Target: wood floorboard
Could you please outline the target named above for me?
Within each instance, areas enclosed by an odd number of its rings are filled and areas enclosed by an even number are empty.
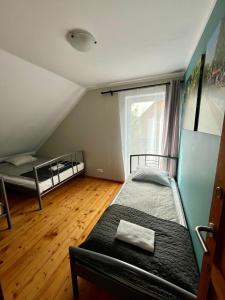
[[[69,245],[78,245],[85,239],[109,204],[118,192],[121,187],[121,183],[91,178],[75,178],[45,196],[43,201],[44,207],[43,211],[38,210],[37,201],[34,195],[27,193],[16,191],[10,191],[8,195],[11,214],[12,214],[13,226],[13,230],[6,230],[6,222],[2,218],[0,221],[0,280],[2,287],[5,300],[18,299],[24,300],[25,299],[34,300],[42,299],[73,300],[68,251]],[[105,291],[96,287],[84,280],[79,278],[80,292],[79,300],[90,299],[106,300],[117,299]]]

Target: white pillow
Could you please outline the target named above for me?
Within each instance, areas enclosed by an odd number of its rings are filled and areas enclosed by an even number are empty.
[[[12,164],[16,166],[18,166],[28,163],[33,162],[37,160],[37,158],[31,155],[16,155],[18,156],[11,157],[5,160],[7,162]]]
[[[145,167],[137,171],[135,175],[134,175],[132,179],[133,181],[144,182],[156,183],[164,186],[171,187],[170,182],[168,174],[168,172],[159,170],[160,169],[149,168]]]
[[[65,167],[65,165],[60,163],[58,163],[58,166],[56,165],[49,168],[49,170],[56,171],[61,169]]]

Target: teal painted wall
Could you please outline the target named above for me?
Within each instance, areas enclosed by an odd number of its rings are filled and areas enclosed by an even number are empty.
[[[220,139],[218,136],[185,130],[182,130],[181,137],[179,166],[178,169],[178,184],[180,191],[187,220],[191,235],[199,267],[201,266],[202,258],[203,253],[195,234],[194,229],[196,225],[205,225],[208,223],[214,180],[216,169]],[[185,74],[185,80],[187,80],[193,69],[197,61],[206,50],[207,43],[219,22],[225,14],[225,0],[218,0],[195,51]]]

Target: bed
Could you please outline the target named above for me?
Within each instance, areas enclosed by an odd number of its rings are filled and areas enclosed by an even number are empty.
[[[65,182],[70,179],[80,174],[85,172],[85,168],[84,157],[83,151],[78,151],[71,153],[67,154],[54,158],[50,159],[48,158],[38,157],[35,161],[17,166],[7,162],[0,162],[0,175],[4,180],[5,183],[26,189],[33,190],[37,193],[38,198],[39,208],[42,209],[42,196],[43,196],[52,190]]]
[[[130,176],[115,199],[107,209],[87,239],[78,247],[69,247],[72,280],[73,284],[74,294],[78,295],[77,275],[120,294],[125,299],[196,299],[199,275],[195,257],[189,233],[187,227],[177,186],[174,178],[171,178],[171,188],[159,186],[154,184],[132,181]],[[156,237],[156,249],[154,255],[147,254],[136,247],[116,240],[115,235],[119,223],[121,219],[155,230]],[[148,154],[148,157],[141,155],[132,155],[131,160],[131,173],[140,167],[147,166],[161,167],[167,160],[177,160],[177,158]]]

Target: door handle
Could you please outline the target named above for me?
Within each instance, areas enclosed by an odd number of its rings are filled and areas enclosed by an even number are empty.
[[[202,235],[202,232],[206,232],[211,234],[211,236],[214,236],[215,232],[215,225],[213,223],[209,223],[209,226],[201,226],[203,225],[196,226],[195,230],[200,243],[203,249],[204,253],[204,254],[208,255],[209,253],[208,248],[207,250],[207,246],[204,239]]]
[[[215,192],[216,190],[216,197],[217,199],[221,199],[223,195],[223,191],[222,187],[218,186],[217,185]]]

